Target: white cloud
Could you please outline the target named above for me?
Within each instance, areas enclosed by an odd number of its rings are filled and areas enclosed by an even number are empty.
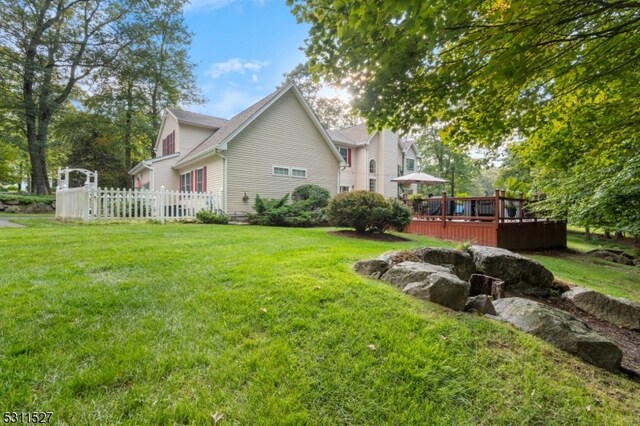
[[[231,58],[229,60],[212,64],[209,69],[204,74],[215,79],[225,74],[234,73],[238,73],[243,74],[247,71],[251,71],[256,74],[261,69],[269,64],[268,62],[260,61],[245,61],[238,58]]]
[[[189,0],[185,7],[185,11],[192,11],[198,9],[204,9],[213,10],[222,8],[236,1],[237,0]]]
[[[242,1],[236,0],[189,0],[185,6],[185,11],[191,11],[201,9],[213,10],[222,8],[233,3],[235,3],[241,8]],[[259,7],[265,5],[265,0],[251,0],[254,5]]]

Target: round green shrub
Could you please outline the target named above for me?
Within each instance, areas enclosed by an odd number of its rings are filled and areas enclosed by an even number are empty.
[[[307,184],[296,187],[292,193],[291,198],[294,203],[300,202],[304,202],[304,206],[309,210],[314,210],[326,207],[331,196],[329,191],[327,189],[315,184]]]
[[[335,226],[354,228],[359,233],[370,231],[384,232],[389,229],[403,230],[411,221],[411,211],[405,206],[396,201],[386,201],[382,195],[368,191],[352,191],[339,194],[332,198],[327,207],[326,212],[329,222]]]

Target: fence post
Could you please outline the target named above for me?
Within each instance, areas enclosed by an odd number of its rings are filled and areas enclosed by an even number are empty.
[[[442,191],[442,203],[441,207],[442,221],[442,227],[445,228],[446,226],[447,206],[447,200],[446,191]]]
[[[83,223],[88,225],[89,219],[90,195],[90,189],[88,181],[84,186],[83,193],[84,194],[83,199],[83,213],[82,211],[83,219]]]
[[[496,188],[495,193],[495,197],[494,204],[495,202],[494,215],[495,226],[496,230],[499,226],[500,214],[500,207],[501,209],[500,202],[500,190]]]
[[[165,207],[166,203],[165,196],[165,188],[163,184],[160,189],[159,200],[158,207],[159,205],[159,211],[161,225],[165,223]]]
[[[521,224],[523,221],[524,214],[523,209],[524,194],[520,190],[519,195],[519,211],[520,209],[519,220]]]

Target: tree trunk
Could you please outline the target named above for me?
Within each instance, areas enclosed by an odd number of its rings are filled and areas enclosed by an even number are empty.
[[[623,233],[620,231],[616,231],[614,235],[614,238],[617,240],[622,240],[624,237]]]
[[[125,113],[124,152],[124,159],[125,167],[126,171],[125,182],[129,183],[130,181],[128,174],[128,172],[132,167],[131,125],[132,125],[132,98],[133,84],[130,79],[127,83],[127,105]]]
[[[590,230],[589,226],[585,227],[585,239],[587,240],[591,240],[592,238]]]
[[[610,229],[606,228],[604,230],[604,238],[607,239],[611,239]]]

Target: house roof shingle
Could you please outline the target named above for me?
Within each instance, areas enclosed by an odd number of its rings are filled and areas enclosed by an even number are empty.
[[[345,136],[352,141],[357,144],[362,144],[367,142],[374,134],[367,131],[366,124],[362,123],[361,124],[348,128],[339,131]]]
[[[179,123],[191,124],[193,125],[218,129],[225,125],[229,121],[222,118],[201,114],[183,110],[175,108],[168,108],[168,111],[177,119]]]

